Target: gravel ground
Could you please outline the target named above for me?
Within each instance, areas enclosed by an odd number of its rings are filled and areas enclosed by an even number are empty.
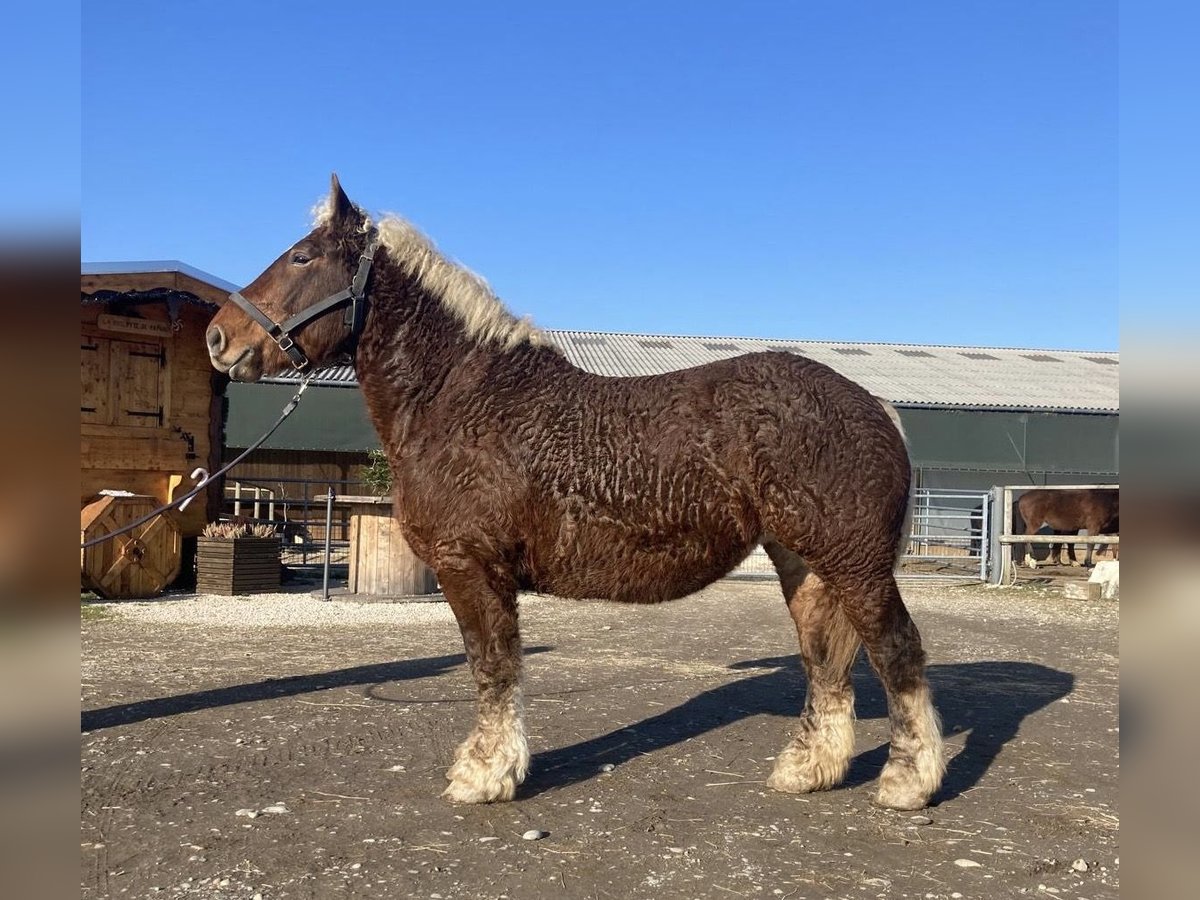
[[[951,760],[945,787],[932,807],[917,815],[878,809],[869,802],[886,755],[887,723],[882,693],[866,665],[856,668],[858,743],[847,784],[827,793],[797,797],[769,791],[763,785],[803,698],[794,636],[774,583],[726,581],[679,603],[637,608],[522,597],[532,773],[514,803],[458,808],[437,798],[454,747],[471,726],[474,704],[456,627],[445,604],[329,603],[301,593],[244,598],[194,597],[104,605],[113,614],[83,623],[81,887],[83,897],[255,898],[332,897],[499,898],[936,898],[1066,897],[1089,900],[1119,896],[1119,605],[1064,600],[1055,586],[1026,585],[1008,590],[909,583],[903,590],[924,637]]]
[[[248,597],[233,597],[214,595],[187,595],[169,600],[104,604],[105,608],[114,611],[124,620],[152,625],[187,625],[249,629],[295,627],[394,625],[429,623],[454,623],[454,618],[447,603],[441,602],[364,602],[336,599],[324,601],[309,591],[272,594],[258,594]]]
[[[189,625],[238,628],[315,627],[330,625],[357,626],[455,622],[448,605],[437,595],[414,602],[366,602],[335,597],[325,602],[309,587],[283,592],[237,597],[201,594],[176,595],[165,599],[92,604],[130,622],[159,625]],[[1017,615],[1030,624],[1046,625],[1090,622],[1107,613],[1116,616],[1118,606],[1060,602],[1062,593],[1060,584],[1031,582],[1014,589],[984,588],[975,585],[910,582],[903,587],[906,602],[913,611],[932,605],[940,611],[962,615],[982,615],[983,619]],[[548,603],[559,606],[564,600],[527,593],[520,598],[524,613]],[[772,591],[777,589],[772,579],[725,582]],[[601,610],[600,617],[608,616],[614,608],[608,603],[587,603],[575,605]],[[700,595],[719,593],[724,588],[714,587]],[[985,608],[979,601],[986,596]]]

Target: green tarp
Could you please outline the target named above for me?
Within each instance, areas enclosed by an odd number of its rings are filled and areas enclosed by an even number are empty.
[[[325,387],[312,386],[305,392],[298,407],[263,446],[272,449],[362,451],[380,446],[376,434],[367,414],[361,393],[357,388]],[[290,385],[229,383],[227,390],[229,408],[226,429],[226,448],[245,448],[261,436],[277,418],[297,388]]]
[[[901,409],[900,414],[909,438],[911,455],[917,468],[1011,472],[1117,474],[1119,470],[1119,416],[1060,413],[975,411],[947,409]]]
[[[914,466],[919,469],[972,471],[995,473],[1071,473],[1115,476],[1119,471],[1118,416],[1059,413],[1011,412],[947,409],[900,409],[909,439]],[[272,449],[363,451],[380,446],[357,388],[310,387],[297,410],[264,446]],[[248,446],[268,428],[295,391],[292,385],[230,383],[226,446],[234,449]]]

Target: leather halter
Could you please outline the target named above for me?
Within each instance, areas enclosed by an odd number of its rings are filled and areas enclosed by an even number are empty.
[[[302,373],[311,367],[311,362],[295,342],[294,333],[313,321],[340,307],[348,306],[343,319],[350,330],[344,342],[353,345],[361,335],[367,312],[367,284],[374,256],[379,244],[377,233],[373,229],[367,245],[360,258],[358,268],[350,286],[310,306],[281,323],[274,320],[239,292],[230,293],[229,299],[263,328],[290,360],[294,369]]]

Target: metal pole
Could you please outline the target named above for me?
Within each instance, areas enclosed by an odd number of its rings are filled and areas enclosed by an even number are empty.
[[[991,530],[990,517],[992,498],[989,493],[983,497],[980,509],[979,533],[980,537],[980,569],[979,576],[981,582],[986,582],[988,578],[988,563],[991,549],[990,544]]]
[[[335,496],[333,486],[329,484],[326,499],[325,535],[324,542],[323,587],[322,599],[326,601],[330,600],[329,591],[329,583],[331,559],[331,540],[333,504]]]
[[[311,505],[309,501],[309,492],[310,484],[305,480],[302,484],[302,505],[305,529],[307,529],[311,522]],[[302,544],[302,565],[307,566],[307,555],[310,541],[305,540]]]
[[[1002,522],[1002,535],[1012,534],[1014,524],[1013,513],[1012,488],[1008,485],[1001,489],[1003,506],[1001,510]],[[1014,565],[1012,545],[1002,542],[1000,548],[1000,573],[999,584],[1008,585],[1013,575]]]

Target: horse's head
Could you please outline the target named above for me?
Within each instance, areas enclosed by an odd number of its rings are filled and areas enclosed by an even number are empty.
[[[316,228],[285,251],[241,293],[243,298],[274,323],[286,323],[290,318],[350,286],[368,238],[363,227],[366,220],[362,212],[351,203],[334,174],[327,209],[321,214]],[[229,301],[218,311],[207,329],[207,344],[212,365],[237,381],[256,381],[264,374],[288,369],[292,363],[264,326],[236,302]],[[338,309],[298,326],[290,335],[312,366],[332,363],[350,332],[342,309]]]

